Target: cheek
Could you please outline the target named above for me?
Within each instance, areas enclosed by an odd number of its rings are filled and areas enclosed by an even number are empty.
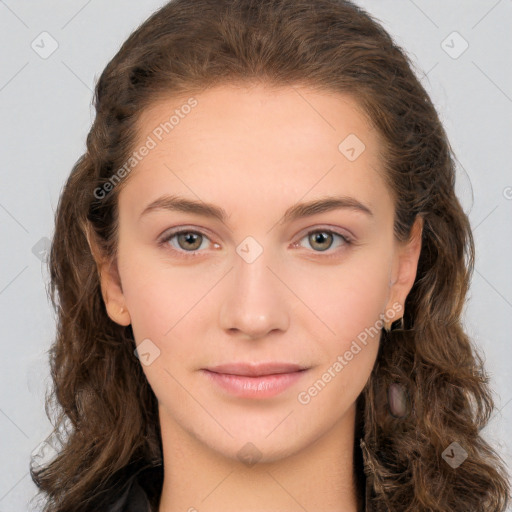
[[[324,321],[320,330],[313,328],[313,323],[306,327],[311,333],[323,333],[316,336],[315,342],[322,351],[321,362],[298,397],[299,404],[309,404],[308,409],[310,413],[337,415],[344,411],[355,400],[364,387],[370,375],[377,356],[382,325],[381,315],[385,310],[389,289],[389,261],[384,261],[381,256],[386,251],[362,252],[345,264],[334,267],[336,271],[331,271],[329,279],[324,279],[323,285],[314,288],[314,293],[309,291],[308,301],[316,306],[315,314]],[[312,322],[320,323],[316,318]]]
[[[198,305],[206,290],[197,279],[185,279],[180,269],[164,270],[156,265],[141,267],[134,258],[124,269],[126,278],[123,282],[124,295],[131,318],[131,323],[136,345],[141,347],[141,354],[150,353],[149,359],[144,363],[141,357],[142,368],[152,388],[159,399],[168,396],[181,396],[180,386],[165,372],[170,371],[172,375],[176,374],[176,361],[180,362],[177,366],[180,373],[189,370],[188,366],[195,362],[198,351],[193,341],[201,338],[198,333],[194,333],[192,329],[201,327],[195,322],[189,322],[194,314],[194,305]]]
[[[157,340],[163,337],[168,330],[172,328],[173,311],[175,311],[178,303],[170,289],[161,281],[155,282],[152,270],[126,269],[130,276],[123,281],[125,301],[131,318],[132,327],[136,341],[139,342],[145,338]],[[163,292],[167,289],[167,293]]]
[[[125,258],[121,269],[124,296],[132,321],[132,326],[136,339],[154,336],[157,340],[172,336],[173,332],[179,330],[179,322],[193,312],[194,307],[198,305],[202,297],[211,285],[208,279],[201,279],[194,267],[177,266],[173,267],[167,263],[155,259],[154,255],[149,255],[142,251],[132,251],[129,258]]]
[[[145,343],[157,356],[151,364],[142,366],[151,385],[155,390],[162,382],[172,386],[175,392],[179,392],[179,386],[174,387],[174,380],[164,373],[164,369],[181,374],[196,369],[198,357],[204,342],[207,325],[206,317],[211,311],[210,295],[216,295],[213,287],[220,278],[216,274],[192,265],[171,266],[168,261],[163,261],[145,251],[133,248],[119,265],[122,273],[123,293],[130,316],[133,333],[137,346],[148,338],[153,344]]]
[[[357,398],[363,389],[372,371],[378,351],[382,322],[380,316],[384,311],[389,289],[389,271],[384,263],[369,259],[359,260],[358,265],[352,265],[350,269],[341,267],[332,275],[328,285],[317,288],[315,294],[309,294],[310,302],[317,305],[316,313],[330,329],[322,328],[322,335],[316,337],[315,341],[321,349],[322,357],[321,362],[297,397],[298,402],[306,407],[309,414],[321,417],[329,416],[334,420],[348,408]],[[315,332],[311,324],[309,328],[310,332]]]
[[[341,345],[348,343],[366,329],[376,325],[379,332],[381,325],[379,321],[380,315],[384,313],[389,293],[389,269],[387,263],[379,260],[376,256],[370,255],[355,259],[348,264],[332,267],[331,272],[321,280],[317,280],[318,285],[307,290],[307,303],[318,317],[324,322],[321,328],[322,337],[330,332],[335,348],[339,349]]]

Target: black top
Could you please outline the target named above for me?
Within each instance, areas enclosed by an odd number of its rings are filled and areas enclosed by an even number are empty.
[[[119,491],[114,502],[107,506],[106,512],[157,512],[163,479],[163,469],[161,465],[157,466],[146,466],[137,469],[126,481]]]

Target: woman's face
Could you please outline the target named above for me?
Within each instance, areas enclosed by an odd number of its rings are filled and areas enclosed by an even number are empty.
[[[369,377],[376,358],[383,316],[396,320],[403,315],[402,306],[415,278],[419,244],[400,245],[393,237],[394,204],[383,179],[378,137],[350,97],[299,88],[270,89],[260,85],[249,88],[220,86],[192,97],[172,98],[145,111],[139,125],[139,137],[129,178],[119,197],[119,247],[117,265],[122,288],[107,274],[102,278],[109,316],[120,324],[132,324],[142,367],[158,400],[162,431],[181,432],[224,456],[270,461],[299,452],[344,422],[353,423],[354,404]]]

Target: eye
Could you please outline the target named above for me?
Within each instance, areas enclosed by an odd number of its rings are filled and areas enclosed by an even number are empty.
[[[200,248],[205,248],[204,242],[209,239],[206,235],[198,231],[187,229],[173,230],[164,235],[162,239],[158,242],[160,246],[165,246],[175,252],[185,257],[191,256],[195,256]],[[191,253],[189,254],[182,254],[184,253]]]
[[[158,243],[160,246],[170,250],[182,257],[198,257],[201,248],[205,249],[208,245],[206,241],[210,240],[208,236],[199,231],[190,229],[177,229],[166,233]],[[331,251],[323,257],[336,257],[340,250],[353,243],[352,239],[348,236],[328,229],[316,229],[309,232],[297,242],[292,245],[294,248],[300,245],[305,238],[316,253],[326,252],[331,248],[336,237],[339,239],[339,250]],[[219,247],[218,243],[213,246]]]
[[[323,229],[317,229],[308,232],[304,237],[294,244],[295,248],[301,241],[306,239],[310,245],[315,251],[313,252],[324,252],[331,248],[336,237],[340,240],[340,244],[338,246],[342,251],[344,247],[351,244],[352,240],[348,236],[331,230]],[[327,255],[326,257],[336,256],[339,251],[334,251],[334,254]]]

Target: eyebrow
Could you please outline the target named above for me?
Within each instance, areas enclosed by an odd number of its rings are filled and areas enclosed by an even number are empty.
[[[373,218],[373,213],[370,208],[353,197],[345,196],[326,196],[326,197],[294,205],[286,210],[280,223],[292,222],[298,219],[338,209],[348,209],[361,212]],[[173,211],[196,214],[206,217],[217,219],[225,223],[229,217],[227,213],[222,207],[201,201],[198,201],[174,195],[163,195],[147,205],[141,213],[139,219],[151,212],[156,211]]]

